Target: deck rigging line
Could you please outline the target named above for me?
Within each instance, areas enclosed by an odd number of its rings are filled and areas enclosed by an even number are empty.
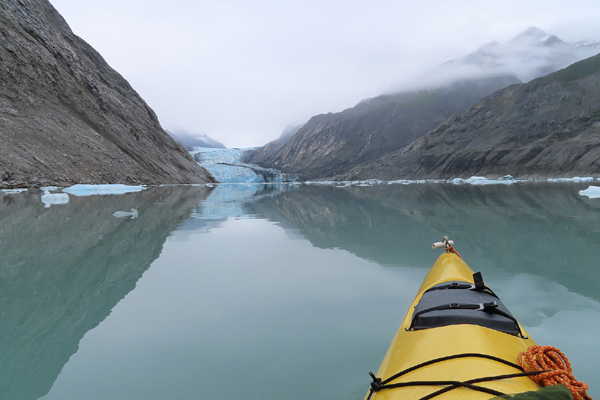
[[[463,387],[497,396],[504,395],[504,393],[491,389],[475,385],[477,383],[527,376],[532,376],[541,374],[547,372],[546,370],[521,372],[519,373],[478,378],[462,382],[458,381],[418,381],[390,384],[390,382],[408,373],[426,366],[448,360],[462,358],[472,357],[488,359],[499,362],[519,370],[523,371],[523,368],[519,365],[491,355],[476,353],[464,353],[433,359],[409,368],[398,373],[384,380],[377,378],[371,371],[369,374],[373,379],[367,400],[370,400],[374,393],[382,390],[386,390],[395,388],[415,386],[447,386],[418,400],[427,400],[457,388]]]

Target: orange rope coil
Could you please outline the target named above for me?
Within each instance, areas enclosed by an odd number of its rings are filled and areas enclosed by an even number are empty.
[[[449,252],[456,254],[461,260],[462,258],[458,252],[456,251],[452,245],[447,244],[446,251]]]
[[[567,358],[561,351],[554,347],[550,346],[530,346],[527,350],[518,354],[518,360],[520,364],[526,372],[539,371],[548,371],[530,377],[537,383],[542,386],[549,386],[557,384],[561,384],[567,387],[572,392],[574,400],[593,400],[585,392],[590,388],[587,384],[577,381],[572,374],[572,370],[571,365]]]

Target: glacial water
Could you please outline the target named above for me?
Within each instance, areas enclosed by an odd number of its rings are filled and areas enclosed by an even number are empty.
[[[0,194],[0,399],[16,400],[291,399],[362,399],[369,385],[368,371],[376,371],[420,283],[439,254],[430,244],[449,234],[466,262],[482,275],[539,344],[558,346],[572,360],[576,377],[591,385],[590,396],[600,397],[600,200],[578,195],[589,183],[517,183],[488,186],[440,184],[385,185],[338,187],[334,185],[240,185],[152,187],[139,192],[116,195],[73,196],[45,204],[42,190]]]

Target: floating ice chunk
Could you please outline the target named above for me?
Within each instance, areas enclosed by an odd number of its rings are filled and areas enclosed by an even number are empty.
[[[15,194],[23,192],[29,190],[26,188],[21,188],[19,189],[4,189],[0,190],[1,191],[7,194]]]
[[[131,219],[134,219],[138,217],[138,210],[133,208],[132,207],[131,212],[121,211],[117,211],[112,215],[118,218],[122,218],[131,217]]]
[[[571,178],[551,178],[546,180],[549,182],[573,182],[577,183],[582,182],[589,182],[594,181],[595,177],[575,177]]]
[[[92,185],[78,184],[62,190],[65,192],[77,196],[103,195],[116,194],[121,194],[133,192],[137,192],[147,189],[142,186],[131,186],[119,184],[97,185]]]
[[[49,208],[51,205],[60,204],[67,204],[69,201],[69,195],[66,193],[58,193],[52,194],[49,190],[45,190],[44,193],[45,194],[41,196],[41,201],[45,204],[45,208]]]
[[[56,186],[47,186],[45,187],[41,187],[40,190],[45,191],[56,191],[60,188]]]
[[[463,184],[482,185],[504,184],[509,185],[514,183],[518,181],[510,175],[505,176],[500,178],[492,179],[484,177],[477,176],[473,176],[467,179],[459,178],[452,179],[450,182],[458,185]]]
[[[600,187],[598,186],[589,186],[587,189],[579,191],[579,195],[589,197],[590,199],[595,198],[600,198]]]

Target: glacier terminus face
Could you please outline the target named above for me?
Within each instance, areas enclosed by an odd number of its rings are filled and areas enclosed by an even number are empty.
[[[250,148],[237,149],[239,148],[226,149],[195,147],[190,153],[199,165],[205,168],[221,183],[274,183],[293,182],[297,180],[295,176],[283,173],[275,169],[260,167],[256,165],[243,162],[244,156],[247,151],[255,150]]]

